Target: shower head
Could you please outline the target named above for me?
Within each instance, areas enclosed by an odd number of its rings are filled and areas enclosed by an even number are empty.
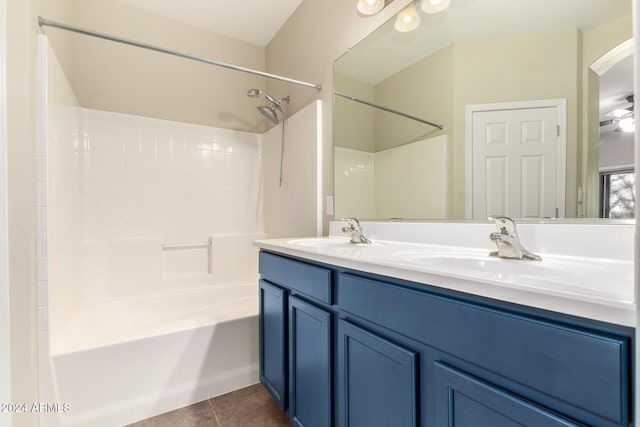
[[[274,104],[270,107],[266,106],[258,106],[257,108],[260,113],[267,119],[273,123],[278,125],[279,121],[279,120],[275,111],[278,107],[279,108],[278,104]]]
[[[272,97],[266,93],[260,90],[256,89],[251,89],[247,92],[247,96],[254,98],[258,98],[262,94],[266,99],[275,104],[279,104],[279,101],[276,100]]]
[[[269,106],[258,106],[257,108],[260,113],[267,119],[273,123],[278,125],[279,120],[275,110],[280,110],[281,113],[283,113],[282,104],[284,102],[289,102],[289,96],[286,97],[278,101],[266,93],[260,90],[256,89],[251,89],[247,91],[247,96],[254,98],[258,98],[261,94],[273,105]]]

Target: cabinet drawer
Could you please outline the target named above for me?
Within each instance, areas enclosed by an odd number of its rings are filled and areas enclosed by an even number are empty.
[[[509,382],[527,386],[518,391],[543,403],[551,397],[618,424],[627,424],[629,416],[629,344],[627,338],[577,329],[558,323],[548,322],[459,300],[455,300],[345,273],[338,276],[337,297],[341,309],[422,342],[497,375]]]
[[[287,258],[264,252],[260,252],[259,259],[259,271],[263,278],[269,281],[288,288],[294,293],[299,292],[307,295],[327,304],[332,304],[331,270],[315,266]]]

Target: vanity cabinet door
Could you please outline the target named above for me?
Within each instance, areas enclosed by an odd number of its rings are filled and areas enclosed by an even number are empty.
[[[331,313],[308,303],[294,296],[289,296],[289,353],[290,367],[289,371],[290,403],[289,413],[294,426],[317,427],[332,426],[332,420],[332,332]]]
[[[286,294],[285,290],[270,284],[263,280],[259,281],[259,313],[260,335],[259,339],[260,361],[260,380],[282,411],[286,409],[286,347]]]
[[[474,377],[445,364],[436,362],[434,366],[436,402],[435,411],[436,426],[463,427],[469,426],[478,427],[493,427],[497,426],[506,427],[528,426],[537,427],[575,427],[583,425],[569,420]]]
[[[343,427],[386,427],[390,426],[399,427],[416,426],[418,422],[417,395],[418,384],[417,363],[417,354],[386,339],[341,319],[338,328],[339,352],[339,378],[340,408],[339,425]]]

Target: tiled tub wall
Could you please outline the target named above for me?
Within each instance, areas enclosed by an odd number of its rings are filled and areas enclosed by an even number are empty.
[[[272,238],[313,236],[322,234],[322,186],[321,169],[317,166],[322,163],[321,146],[321,109],[321,101],[316,101],[286,119],[285,132],[282,185],[280,185],[280,169],[282,138],[282,125],[275,126],[263,135],[262,151],[264,224],[265,233]]]
[[[335,191],[336,205],[335,218],[347,217],[368,218],[447,218],[447,155],[448,145],[446,136],[437,136],[372,153],[343,147],[335,147]],[[399,188],[412,188],[414,182],[421,182],[420,188],[415,188],[409,192],[398,191]],[[396,167],[400,164],[404,165],[403,170],[399,172]]]
[[[47,85],[48,107],[43,113],[46,117],[46,140],[41,161],[47,165],[40,184],[47,195],[40,204],[45,218],[41,225],[48,239],[45,245],[50,249],[49,280],[57,284],[50,292],[60,310],[68,314],[79,303],[167,290],[174,287],[203,284],[202,280],[188,281],[196,276],[205,276],[208,268],[206,249],[199,248],[180,251],[161,251],[161,244],[212,241],[212,275],[207,277],[207,284],[249,280],[256,277],[252,240],[261,236],[260,135],[249,133],[79,108],[59,66],[49,66]],[[50,51],[49,62],[55,64],[55,55]],[[180,282],[168,278],[186,279]]]
[[[207,242],[212,237],[212,275],[207,278],[208,284],[255,279],[257,272],[250,269],[256,264],[252,256],[255,252],[250,243],[261,231],[260,192],[259,135],[241,132],[85,109],[83,113],[86,139],[84,194],[85,215],[84,234],[88,242],[83,281],[92,294],[85,297],[89,300],[129,296],[183,287],[196,276],[206,276],[208,268],[207,248],[160,250],[163,244]]]

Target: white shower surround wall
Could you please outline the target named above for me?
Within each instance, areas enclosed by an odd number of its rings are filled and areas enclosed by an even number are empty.
[[[38,294],[40,342],[40,400],[71,403],[71,414],[41,415],[41,425],[121,425],[257,382],[257,249],[250,244],[253,239],[274,235],[308,236],[321,233],[319,170],[319,101],[288,119],[284,186],[277,187],[281,126],[262,135],[80,108],[45,36],[39,36],[41,101],[39,106],[38,183]],[[161,250],[161,244],[208,241],[212,241],[212,274],[208,274],[207,248]]]

